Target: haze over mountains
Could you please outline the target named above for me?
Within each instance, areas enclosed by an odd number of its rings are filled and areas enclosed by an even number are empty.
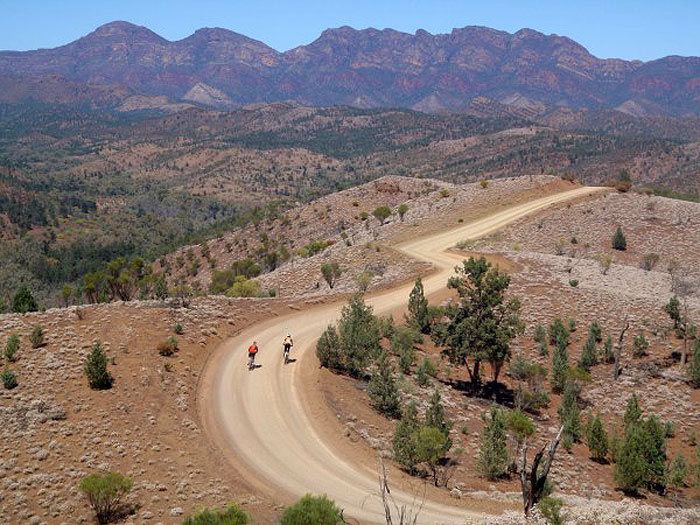
[[[469,111],[486,114],[513,113],[523,116],[538,116],[559,108],[586,109],[615,109],[636,116],[675,116],[700,115],[700,58],[671,56],[648,62],[595,58],[581,45],[568,38],[525,29],[512,34],[483,27],[467,27],[436,35],[420,30],[413,35],[392,30],[357,30],[347,27],[325,30],[315,42],[281,53],[263,43],[225,29],[201,29],[185,39],[172,42],[143,27],[124,22],[105,24],[86,36],[59,48],[22,52],[0,51],[0,101],[8,103],[45,102],[104,108],[177,110],[185,103],[218,108],[228,108],[261,102],[288,100],[311,106],[404,107],[428,112]]]

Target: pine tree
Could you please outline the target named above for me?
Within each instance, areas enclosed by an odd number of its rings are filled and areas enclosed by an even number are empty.
[[[674,487],[685,487],[689,469],[689,465],[684,455],[681,453],[674,458],[669,467],[669,483]]]
[[[408,318],[409,322],[421,333],[426,334],[430,333],[430,316],[428,302],[424,294],[422,279],[418,276],[409,297],[408,308],[409,313]]]
[[[639,408],[638,399],[635,392],[628,401],[625,413],[623,419],[624,425],[626,429],[632,426],[636,426],[641,420],[642,416],[642,412],[640,406]]]
[[[624,251],[626,250],[627,244],[626,239],[622,230],[619,225],[613,237],[612,242],[612,246],[615,250]]]
[[[605,340],[603,351],[603,359],[605,363],[613,363],[615,360],[615,356],[613,350],[613,342],[612,338],[609,334]]]
[[[478,457],[478,467],[481,474],[489,480],[495,480],[505,475],[510,462],[507,447],[507,438],[504,415],[500,409],[495,408],[491,408],[489,414],[484,416],[484,420],[485,424],[483,429]]]
[[[587,442],[591,457],[594,460],[602,463],[606,458],[609,448],[609,443],[608,436],[604,428],[601,420],[599,416],[595,415],[589,423],[587,430]]]
[[[564,437],[569,437],[572,444],[580,441],[582,430],[580,419],[580,411],[577,400],[577,389],[572,381],[567,381],[565,386],[561,404],[558,410],[559,419],[564,428]]]
[[[380,412],[392,418],[401,416],[399,393],[395,383],[394,373],[386,352],[382,352],[377,359],[377,367],[369,383],[368,390],[369,396],[373,406]]]
[[[443,433],[446,439],[446,446],[445,453],[451,448],[452,443],[449,437],[449,432],[453,425],[452,421],[447,418],[441,402],[441,397],[439,392],[435,390],[430,400],[425,416],[425,424],[438,429]]]
[[[595,339],[596,342],[598,343],[602,342],[602,330],[600,325],[598,321],[594,320],[591,324],[589,328],[589,335],[592,334]]]
[[[392,443],[393,455],[394,459],[404,467],[409,473],[414,474],[416,465],[420,463],[413,436],[420,426],[417,417],[417,409],[415,403],[411,402],[404,410],[401,419],[397,424]]]
[[[635,493],[641,488],[647,486],[647,464],[642,452],[645,436],[640,426],[632,426],[626,431],[624,439],[620,444],[616,456],[616,462],[614,472],[615,481],[624,492]]]
[[[568,371],[568,353],[566,344],[564,339],[560,338],[557,338],[557,342],[552,359],[552,381],[551,379],[552,390],[556,392],[562,392],[566,382]]]
[[[87,357],[84,366],[84,372],[88,379],[89,384],[91,388],[100,390],[112,388],[113,379],[107,368],[107,358],[102,348],[101,343],[96,343],[93,347],[91,354]]]
[[[597,350],[597,346],[595,334],[590,331],[583,348],[581,356],[578,362],[579,367],[587,371],[589,371],[592,366],[596,365],[598,361]]]
[[[549,343],[554,346],[561,344],[565,346],[569,346],[570,333],[560,318],[555,318],[552,322],[549,327]]]
[[[340,345],[340,341],[336,330],[334,326],[330,325],[323,333],[319,339],[316,346],[316,353],[322,367],[336,371],[340,371],[344,370],[344,365]]]

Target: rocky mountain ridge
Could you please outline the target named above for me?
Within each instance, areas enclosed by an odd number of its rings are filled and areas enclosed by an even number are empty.
[[[0,102],[45,101],[47,94],[36,86],[39,78],[60,77],[75,84],[82,103],[89,87],[93,105],[114,106],[112,92],[118,87],[124,95],[168,96],[171,103],[181,101],[195,86],[203,85],[222,94],[194,102],[217,107],[255,103],[288,100],[314,106],[345,105],[361,107],[406,107],[429,112],[464,111],[475,99],[483,110],[485,98],[497,106],[540,114],[556,108],[589,109],[614,109],[636,116],[659,115],[700,115],[700,58],[671,56],[648,62],[596,58],[571,38],[524,29],[513,34],[484,27],[470,26],[435,35],[419,29],[414,35],[390,29],[355,29],[346,26],[325,30],[316,41],[282,53],[246,36],[222,28],[204,28],[181,40],[170,42],[146,28],[121,21],[103,25],[85,37],[60,47],[22,52],[0,51],[1,80],[14,86],[11,99],[0,95]]]

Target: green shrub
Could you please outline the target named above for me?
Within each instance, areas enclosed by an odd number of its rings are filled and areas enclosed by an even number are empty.
[[[651,271],[656,266],[660,259],[659,255],[655,253],[649,253],[645,254],[640,264],[641,268],[647,271]]]
[[[340,345],[340,341],[336,330],[334,326],[328,326],[317,342],[316,349],[316,354],[322,367],[335,371],[344,371],[344,366],[342,352]]]
[[[550,525],[564,525],[566,517],[561,512],[564,505],[561,500],[547,496],[541,499],[536,506],[541,514]]]
[[[641,332],[635,338],[633,344],[633,356],[637,358],[645,356],[649,347],[649,343],[645,337]]]
[[[686,480],[689,470],[689,465],[683,454],[679,454],[674,458],[669,467],[668,481],[671,486],[676,487],[686,487]]]
[[[80,490],[86,495],[89,503],[96,515],[97,520],[99,524],[106,524],[116,517],[122,498],[129,493],[133,485],[132,480],[117,472],[108,472],[103,474],[92,474],[82,479],[79,486]]]
[[[604,362],[609,364],[615,362],[615,356],[613,346],[613,342],[612,338],[609,334],[605,340],[603,348],[603,358]]]
[[[30,335],[30,342],[33,349],[39,348],[44,345],[44,331],[42,325],[36,325]]]
[[[179,344],[177,339],[172,336],[168,336],[166,340],[159,343],[157,348],[159,355],[164,356],[172,356],[177,352],[179,348]]]
[[[231,504],[225,508],[219,509],[200,509],[193,515],[185,518],[183,525],[246,525],[250,520],[249,515],[242,510],[237,504]]]
[[[173,330],[175,334],[179,335],[183,335],[184,333],[183,325],[179,322],[175,324]]]
[[[259,297],[263,295],[262,288],[260,281],[246,278],[242,276],[237,276],[234,283],[226,293],[227,296],[232,297]]]
[[[15,362],[17,359],[17,352],[20,346],[20,340],[18,334],[11,334],[7,341],[4,351],[4,355],[6,359],[10,362]]]
[[[615,250],[624,251],[626,250],[627,244],[626,239],[620,226],[619,225],[613,237],[612,242],[612,246]]]
[[[26,285],[22,285],[13,298],[13,306],[12,311],[16,313],[21,313],[34,312],[38,310],[38,306],[28,287]]]
[[[2,382],[5,389],[9,390],[13,389],[18,386],[17,378],[15,373],[6,366],[2,373],[0,373],[0,379]]]
[[[401,221],[403,221],[405,215],[409,208],[405,203],[398,206],[397,211]]]
[[[107,368],[107,358],[102,348],[101,343],[96,343],[93,347],[91,354],[86,359],[84,365],[84,372],[91,388],[100,390],[112,388],[113,378]]]
[[[336,506],[334,502],[325,496],[314,496],[307,494],[298,501],[297,503],[286,509],[281,518],[281,525],[334,525],[343,523],[341,510]]]

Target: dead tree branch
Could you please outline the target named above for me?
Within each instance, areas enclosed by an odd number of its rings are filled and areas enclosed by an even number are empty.
[[[522,491],[524,512],[527,517],[531,509],[535,506],[542,496],[546,482],[564,427],[561,426],[556,436],[548,445],[544,445],[536,454],[530,471],[527,470],[527,441],[523,442],[522,453],[522,462],[520,472],[521,487]],[[546,456],[540,470],[540,464],[546,452]]]

